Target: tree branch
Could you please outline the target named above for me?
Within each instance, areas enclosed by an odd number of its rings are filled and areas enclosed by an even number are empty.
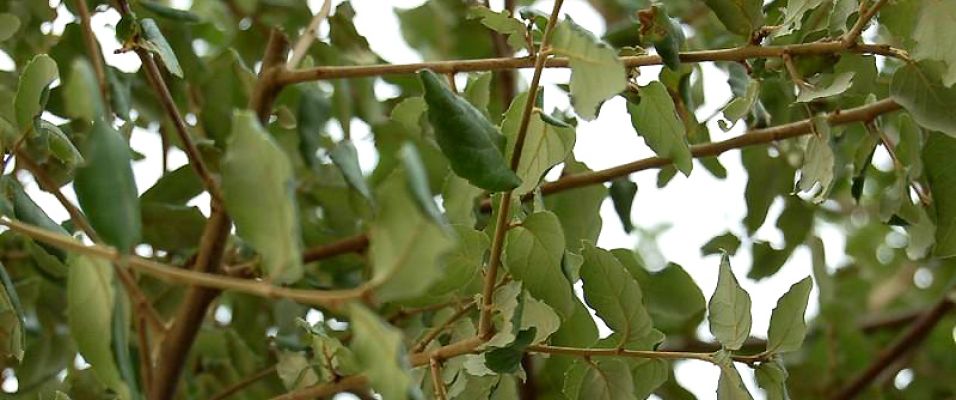
[[[852,47],[857,44],[857,41],[868,23],[876,15],[879,10],[887,1],[885,0],[877,0],[870,8],[863,8],[867,0],[861,0],[860,7],[860,14],[858,19],[852,28],[843,35],[840,42],[847,47]]]
[[[536,57],[515,57],[426,62],[403,64],[387,64],[352,66],[322,66],[297,70],[283,70],[277,77],[277,84],[285,85],[308,81],[379,76],[399,74],[411,74],[423,69],[429,69],[442,74],[464,72],[509,70],[535,67]],[[840,41],[829,41],[775,46],[748,46],[733,48],[684,52],[680,53],[680,62],[694,63],[714,61],[741,61],[757,58],[778,58],[786,54],[794,56],[848,53],[874,54],[897,58],[908,59],[906,52],[888,45],[859,44],[849,48]],[[663,64],[659,55],[642,55],[636,56],[619,57],[626,67],[637,67]],[[544,68],[569,68],[569,60],[565,58],[553,58],[544,63]]]
[[[291,58],[287,65],[291,68],[295,68],[301,61],[316,38],[317,30],[322,21],[328,17],[331,9],[331,0],[325,0],[323,3],[319,12],[314,15],[306,29],[298,39],[293,47]]]
[[[435,398],[438,400],[447,400],[447,395],[443,381],[441,375],[441,366],[440,361],[434,358],[430,360],[429,365],[430,372]]]
[[[341,379],[335,382],[317,385],[287,393],[272,398],[271,400],[303,400],[321,398],[330,396],[339,393],[363,389],[368,386],[368,378],[362,375],[353,375]]]
[[[498,216],[490,249],[490,257],[485,273],[481,300],[480,317],[478,327],[478,335],[486,340],[491,338],[493,331],[491,319],[493,304],[493,294],[497,278],[497,271],[500,265],[500,259],[503,249],[504,239],[509,227],[510,208],[513,191],[507,190],[501,197],[499,204]],[[517,133],[510,163],[511,171],[517,171],[529,124],[546,59],[550,56],[549,44],[564,0],[556,0],[551,13],[535,58],[535,65],[531,83]]]
[[[471,302],[458,310],[445,321],[441,324],[429,330],[417,344],[412,347],[412,353],[424,351],[426,347],[452,324],[472,311],[472,310],[476,303],[475,302]]]
[[[276,373],[276,365],[271,366],[263,369],[247,377],[246,377],[209,398],[209,400],[223,400],[266,377]]]
[[[722,141],[691,146],[691,153],[694,158],[712,157],[731,150],[758,145],[762,145],[812,133],[812,120],[806,119],[771,127],[751,130],[743,135]],[[658,157],[650,157],[606,169],[564,176],[558,180],[544,183],[540,187],[543,195],[553,194],[590,185],[603,183],[644,170],[660,168],[672,164],[669,159]],[[847,110],[834,111],[827,116],[830,125],[842,125],[873,120],[881,115],[901,110],[900,106],[891,99],[884,99],[873,103]],[[363,233],[331,243],[314,247],[305,251],[303,258],[307,261],[315,261],[365,249],[368,244],[368,237]],[[489,211],[491,207],[490,199],[486,199],[480,204],[482,211]],[[525,199],[530,199],[530,194]]]
[[[899,336],[889,347],[885,348],[873,362],[847,385],[831,398],[831,400],[848,400],[857,397],[875,379],[896,360],[909,352],[914,351],[931,332],[936,325],[947,313],[953,309],[954,303],[946,294],[934,306],[919,317],[908,330]]]
[[[88,246],[71,237],[55,233],[14,220],[0,219],[0,225],[45,243],[70,251],[115,262],[125,262],[133,269],[156,277],[167,282],[204,287],[221,290],[229,290],[272,299],[284,298],[304,304],[317,306],[329,310],[338,310],[346,302],[363,298],[368,289],[363,287],[330,291],[288,288],[274,285],[264,282],[219,275],[180,268],[133,255],[122,254],[112,247],[96,244]]]

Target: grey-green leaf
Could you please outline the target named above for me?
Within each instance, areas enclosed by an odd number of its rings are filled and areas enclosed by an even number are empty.
[[[586,362],[582,361],[577,361],[568,373],[570,382],[570,376],[577,375],[578,385],[565,385],[565,395],[573,399],[614,400],[637,400],[633,393],[634,387],[630,369],[623,360],[612,358],[601,358]]]
[[[716,14],[718,18],[729,31],[749,38],[752,32],[763,25],[764,17],[762,9],[763,1],[759,0],[705,0],[706,4]]]
[[[767,400],[788,400],[790,399],[786,384],[788,373],[784,365],[780,360],[775,358],[771,361],[761,363],[757,368],[755,372],[757,384],[766,391]]]
[[[139,21],[145,40],[144,46],[152,52],[158,55],[168,71],[174,75],[181,78],[183,77],[183,72],[178,60],[172,48],[165,38],[154,20],[146,18]]]
[[[791,286],[790,290],[779,299],[772,313],[768,334],[767,352],[775,353],[789,352],[799,349],[806,335],[807,327],[804,320],[804,316],[813,284],[809,276]]]
[[[916,122],[927,129],[940,131],[956,138],[956,113],[952,112],[950,105],[956,103],[956,87],[945,87],[940,79],[941,65],[933,63],[922,62],[915,64],[908,64],[896,71],[893,77],[890,89],[890,93],[893,99],[907,110]]]
[[[854,72],[846,72],[833,75],[828,75],[821,79],[815,82],[811,82],[813,86],[805,87],[800,87],[800,92],[797,98],[797,102],[809,102],[820,99],[839,95],[847,91],[851,86],[853,82]]]
[[[49,56],[45,54],[38,54],[26,66],[20,76],[14,104],[14,109],[19,132],[24,133],[32,126],[34,118],[40,115],[43,109],[44,92],[51,83],[59,78],[57,63]]]
[[[348,308],[353,336],[349,347],[354,354],[358,364],[368,377],[372,387],[385,399],[406,399],[408,391],[412,388],[412,380],[408,373],[409,368],[406,355],[402,343],[402,332],[388,325],[373,312],[358,303],[352,303]]]
[[[248,111],[237,111],[233,118],[231,135],[222,162],[222,188],[226,207],[236,226],[238,235],[250,244],[262,257],[261,264],[270,279],[280,283],[292,283],[301,278],[303,272],[301,260],[301,241],[295,197],[295,182],[291,164],[285,154],[262,127],[253,112]]]
[[[627,108],[633,126],[648,145],[658,156],[672,160],[677,168],[685,175],[689,175],[693,167],[691,154],[685,132],[684,126],[678,118],[674,104],[665,86],[660,81],[654,81],[640,89],[640,103],[627,102]]]
[[[711,332],[724,347],[729,350],[738,350],[749,336],[752,322],[751,313],[751,300],[749,294],[741,288],[730,267],[729,258],[725,253],[722,257],[719,269],[718,281],[715,291],[708,304],[709,313],[708,318]]]
[[[74,186],[78,200],[91,225],[103,240],[123,252],[130,251],[141,240],[141,224],[138,192],[131,167],[130,151],[127,143],[123,136],[100,117],[94,124],[83,146],[83,153],[86,163],[76,171]]]
[[[634,199],[638,189],[637,184],[631,181],[626,176],[612,181],[610,186],[609,193],[613,203],[616,212],[620,219],[625,232],[629,233],[634,229],[631,217],[631,211]]]
[[[742,380],[737,369],[729,362],[720,366],[720,375],[718,383],[717,400],[753,400],[752,396],[747,389]]]
[[[468,10],[469,18],[480,18],[483,25],[497,32],[507,36],[507,44],[514,50],[520,50],[527,47],[527,42],[525,39],[527,29],[522,22],[512,17],[507,10],[503,10],[497,13],[484,6],[474,6]]]
[[[18,17],[12,14],[8,13],[0,13],[0,42],[4,41],[10,38],[19,30],[21,23]]]
[[[439,146],[457,175],[467,179],[474,185],[490,191],[504,191],[514,189],[522,182],[509,166],[495,142],[500,135],[494,125],[476,108],[453,92],[443,83],[443,79],[429,69],[418,72],[425,90],[425,100],[428,106],[428,118],[435,130],[435,136]]]
[[[565,249],[565,240],[559,219],[551,212],[543,211],[531,215],[520,225],[510,230],[506,236],[504,262],[512,276],[523,283],[523,287],[536,298],[542,300],[549,305],[564,319],[568,319],[573,311],[574,294],[570,283],[561,272],[561,264]]]
[[[585,300],[614,332],[619,338],[618,346],[630,349],[650,349],[663,339],[663,335],[653,327],[651,319],[644,304],[642,291],[636,280],[632,277],[616,257],[607,251],[587,244],[583,250],[584,262],[581,272]]]
[[[830,144],[830,127],[825,116],[818,116],[813,118],[813,122],[816,134],[812,135],[808,140],[804,154],[803,166],[800,171],[800,178],[796,184],[797,190],[804,192],[816,191],[813,197],[814,203],[820,203],[826,199],[833,184],[835,164],[835,156]]]
[[[78,58],[72,64],[69,79],[66,84],[64,95],[65,108],[68,116],[76,118],[82,118],[88,121],[94,121],[99,117],[107,117],[104,112],[103,101],[101,98],[96,77],[92,67],[89,62],[82,58]]]
[[[19,361],[23,360],[25,346],[25,337],[24,326],[25,322],[23,309],[22,307],[14,285],[8,274],[5,266],[0,262],[0,358],[12,357]]]
[[[575,132],[573,128],[567,125],[559,126],[546,122],[540,112],[534,112],[530,119],[516,173],[522,181],[521,185],[514,191],[518,194],[523,194],[533,190],[549,169],[566,159],[573,149],[575,142]],[[526,92],[515,98],[505,115],[502,125],[502,131],[508,140],[508,156],[512,155],[522,113],[528,96]]]
[[[356,149],[350,140],[343,140],[335,145],[328,154],[333,162],[339,169],[348,184],[365,198],[371,201],[372,199],[371,191],[361,170]]]
[[[69,262],[70,266],[67,281],[67,315],[71,335],[76,342],[80,353],[88,363],[90,363],[96,376],[104,385],[121,393],[126,390],[115,361],[111,344],[114,301],[113,268],[103,260],[89,258],[85,256],[72,255]]]
[[[380,187],[376,194],[381,207],[370,229],[371,245],[370,249],[373,274],[370,284],[376,288],[376,298],[384,302],[413,298],[425,293],[430,285],[441,277],[442,256],[453,248],[455,241],[449,235],[448,229],[438,224],[432,219],[423,214],[420,207],[416,205],[410,193],[404,175],[396,173],[391,175]]]
[[[618,58],[615,50],[572,21],[567,19],[556,27],[551,45],[556,53],[568,58],[572,73],[570,87],[572,102],[576,113],[587,121],[596,118],[599,104],[624,90],[626,83],[626,76],[623,64]]]
[[[953,167],[952,158],[956,151],[956,138],[933,132],[929,136],[923,147],[922,159],[930,189],[933,195],[935,214],[937,227],[936,232],[936,245],[933,251],[934,256],[942,258],[956,256],[956,171]]]

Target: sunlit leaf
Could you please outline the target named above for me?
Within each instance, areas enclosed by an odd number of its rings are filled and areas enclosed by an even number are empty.
[[[163,64],[170,73],[181,78],[183,77],[183,71],[180,66],[178,58],[157,25],[153,19],[146,18],[139,21],[140,26],[145,39],[144,45],[149,51],[158,55]]]
[[[752,321],[751,316],[751,300],[749,295],[739,284],[730,266],[729,258],[725,253],[720,263],[717,286],[708,304],[708,319],[711,332],[726,349],[733,350],[739,350],[750,334]]]
[[[622,63],[618,60],[616,52],[608,45],[600,41],[592,34],[570,20],[565,20],[556,27],[551,45],[553,50],[558,54],[568,58],[572,72],[570,87],[572,102],[576,113],[585,120],[593,120],[597,115],[600,104],[625,89],[625,71]]]
[[[680,171],[686,175],[689,175],[693,167],[691,154],[683,125],[677,117],[675,106],[665,86],[660,81],[654,81],[640,89],[640,103],[628,102],[627,108],[631,118],[631,123],[652,150],[661,157],[671,159]]]

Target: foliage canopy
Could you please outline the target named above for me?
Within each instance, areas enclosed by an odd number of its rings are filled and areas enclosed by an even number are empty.
[[[6,0],[0,3],[0,48],[13,62],[0,78],[0,365],[7,399],[305,399],[349,391],[361,397],[467,399],[693,399],[673,377],[676,361],[707,362],[719,371],[718,400],[754,398],[738,368],[752,369],[765,398],[944,398],[956,392],[952,307],[956,221],[956,118],[951,108],[956,98],[956,3],[948,0],[589,0],[608,26],[602,38],[575,23],[557,0],[547,15],[525,0],[506,1],[503,11],[465,0],[434,0],[396,11],[403,37],[427,62],[389,65],[358,31],[350,2],[326,3],[315,14],[300,0],[192,0],[181,10],[161,0]],[[626,230],[636,229],[630,212],[638,190],[630,175],[657,168],[660,191],[676,174],[728,176],[717,155],[738,153],[747,176],[744,220],[698,249],[704,255],[720,255],[715,292],[703,293],[691,276],[702,266],[653,268],[637,250],[597,248],[601,203],[612,201]],[[578,124],[599,118],[603,103],[623,100],[633,129],[657,155],[597,172],[574,156]],[[767,333],[752,330],[752,299],[730,266],[731,254],[750,253],[749,279],[771,278],[802,247],[814,260],[775,304]],[[120,15],[114,31],[123,53],[136,54],[141,66],[131,73],[107,64],[90,19],[99,15]],[[733,97],[717,115],[702,120],[697,112],[708,97],[701,63],[707,62],[726,72]],[[378,162],[372,171],[363,171],[351,125],[356,118],[371,127]],[[819,227],[838,228],[847,238],[843,266],[827,262]],[[132,163],[160,163],[164,174],[149,188],[137,187]],[[143,134],[162,137],[161,159],[145,158],[129,145]],[[539,80],[545,68],[570,68],[568,84],[546,89]],[[56,222],[30,182],[53,195],[70,218]],[[772,225],[782,233],[782,246],[758,240],[757,230]],[[545,110],[545,96],[567,97],[570,108]],[[167,154],[185,152],[189,165],[170,169]],[[708,130],[714,128],[744,133],[715,143]],[[815,289],[820,313],[807,322],[805,314]],[[387,83],[396,94],[385,99],[374,90]],[[204,193],[210,201],[206,214],[194,202]],[[515,70],[531,68],[531,81],[524,83]],[[900,370],[914,379],[893,386]],[[773,204],[783,205],[774,222],[769,218]],[[705,323],[714,339],[699,337]]]

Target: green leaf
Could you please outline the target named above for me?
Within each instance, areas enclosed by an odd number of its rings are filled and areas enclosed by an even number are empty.
[[[630,233],[634,228],[631,216],[631,211],[634,199],[638,189],[637,185],[626,177],[613,180],[610,186],[609,193],[613,203],[616,213],[620,219],[625,232]]]
[[[701,247],[701,254],[705,256],[715,254],[726,253],[730,255],[735,255],[741,244],[740,240],[737,236],[730,232],[725,233],[714,237]]]
[[[201,194],[204,190],[201,181],[192,167],[187,164],[165,174],[158,179],[155,184],[143,193],[140,198],[142,203],[161,203],[173,205],[184,205],[190,200]]]
[[[309,361],[304,352],[280,351],[277,357],[276,372],[287,391],[291,391],[315,385],[319,383],[319,378]]]
[[[912,50],[912,57],[916,60],[936,60],[944,62],[948,67],[942,75],[942,83],[948,87],[956,83],[956,42],[950,40],[954,32],[953,30],[956,25],[956,4],[946,1],[922,1],[918,19],[912,34],[915,45]]]
[[[116,247],[121,252],[131,251],[133,247],[139,243],[141,238],[141,225],[139,197],[131,166],[130,150],[126,141],[121,134],[101,118],[96,120],[83,146],[83,153],[87,163],[76,170],[74,188],[79,202],[90,223],[97,233],[106,243]]]
[[[339,168],[347,183],[369,201],[373,200],[372,195],[359,164],[357,151],[350,139],[339,142],[330,150],[329,155],[334,164]]]
[[[588,186],[551,195],[545,198],[545,203],[548,209],[558,216],[562,226],[568,250],[575,252],[582,247],[582,242],[596,242],[602,226],[602,220],[600,214],[600,207],[607,195],[607,188],[602,185],[591,185]],[[571,160],[566,162],[564,172],[570,174],[590,172],[590,170],[582,163]]]
[[[450,223],[470,226],[474,226],[476,221],[476,208],[479,198],[482,194],[483,190],[470,184],[468,181],[458,176],[453,173],[449,173],[442,189],[442,204],[445,211],[445,215]]]
[[[8,13],[0,13],[0,42],[5,41],[13,36],[19,30],[21,23],[19,19],[15,15]]]
[[[893,99],[907,110],[918,124],[930,130],[940,131],[956,138],[956,113],[953,113],[948,104],[956,103],[956,87],[948,88],[941,83],[939,65],[925,62],[915,64],[909,64],[897,70],[893,77],[890,89],[890,93]]]
[[[45,54],[39,54],[29,61],[19,78],[19,83],[14,101],[14,108],[18,130],[22,134],[32,127],[34,119],[41,114],[45,105],[45,94],[48,87],[52,82],[59,78],[57,64],[52,58]]]
[[[428,290],[429,295],[437,296],[464,289],[478,276],[479,269],[482,265],[484,256],[490,245],[490,240],[486,234],[469,226],[453,225],[458,241],[454,249],[444,257],[445,265],[444,273],[436,280]]]
[[[728,125],[721,123],[721,128],[728,132],[736,123],[739,120],[746,117],[754,107],[759,99],[761,84],[760,80],[750,80],[743,95],[735,98],[722,110],[724,117],[731,123]]]
[[[521,181],[509,167],[496,143],[499,134],[495,126],[484,117],[481,112],[465,100],[450,91],[437,74],[427,69],[419,72],[425,91],[425,100],[428,105],[428,118],[435,130],[436,139],[442,151],[448,159],[455,173],[477,186],[490,191],[504,191],[514,189],[520,185]]]
[[[307,87],[302,93],[299,103],[297,118],[297,128],[299,135],[299,148],[300,154],[307,165],[316,169],[320,163],[316,159],[318,150],[322,147],[322,143],[325,138],[325,127],[331,116],[332,106],[328,97],[319,89],[312,87]]]
[[[67,314],[71,336],[75,341],[81,355],[90,364],[98,380],[108,387],[122,394],[120,398],[128,398],[128,394],[117,367],[111,345],[114,301],[113,269],[109,264],[101,260],[78,255],[71,255],[67,284]]]
[[[630,349],[651,349],[663,339],[663,335],[653,327],[650,315],[644,305],[642,290],[635,279],[631,277],[617,258],[608,251],[589,245],[583,248],[584,263],[581,272],[585,300],[603,321],[616,333],[619,347]]]
[[[854,72],[845,72],[833,75],[826,75],[825,77],[814,82],[810,82],[811,86],[801,86],[799,95],[796,100],[798,102],[809,102],[824,98],[840,95],[848,90],[851,86],[853,82]]]
[[[636,400],[634,393],[634,385],[630,370],[623,360],[612,358],[599,358],[582,361],[577,361],[568,373],[568,380],[565,385],[564,392],[567,397],[573,399],[606,400]],[[571,377],[577,375],[577,380]],[[577,384],[573,384],[575,380]]]
[[[665,86],[660,81],[654,81],[640,89],[640,103],[628,102],[627,109],[633,126],[651,149],[661,157],[670,159],[683,174],[689,175],[693,167],[691,155],[683,124],[678,118],[674,104]]]
[[[439,225],[422,213],[410,194],[403,174],[394,174],[383,183],[377,192],[381,207],[370,229],[371,246],[370,252],[373,274],[370,284],[376,288],[375,294],[378,300],[385,302],[413,298],[423,294],[431,284],[441,277],[443,263],[442,256],[454,248],[455,241],[450,237],[446,227]]]
[[[178,60],[172,48],[153,19],[147,18],[138,21],[145,39],[142,44],[144,48],[158,55],[163,64],[169,72],[178,77],[183,78],[183,73]]]
[[[956,171],[952,167],[952,156],[956,150],[956,139],[936,132],[930,133],[926,142],[923,147],[922,159],[930,189],[933,195],[936,225],[936,245],[933,251],[934,256],[942,258],[956,256]]]
[[[786,385],[786,381],[788,377],[788,373],[784,365],[780,360],[776,358],[769,362],[764,362],[759,365],[755,372],[757,384],[766,391],[767,400],[789,400],[790,398]]]
[[[254,113],[247,111],[237,111],[233,117],[232,132],[227,145],[226,153],[221,162],[223,195],[227,210],[235,223],[238,236],[249,243],[262,256],[261,265],[271,281],[281,283],[292,283],[300,279],[303,273],[301,258],[301,241],[295,197],[295,183],[292,168],[286,155],[259,123]]]
[[[593,120],[597,115],[600,104],[625,89],[626,79],[625,70],[614,49],[597,39],[594,35],[568,19],[556,26],[551,46],[555,53],[567,57],[572,71],[570,86],[570,91],[575,112],[584,120]]]
[[[630,362],[631,366],[630,369],[634,385],[633,393],[635,398],[640,399],[646,399],[658,389],[663,384],[669,379],[670,365],[666,360],[658,359],[637,359]]]
[[[35,203],[24,190],[20,183],[10,175],[0,176],[0,193],[5,198],[11,201],[13,217],[34,226],[47,230],[60,235],[69,236],[69,233],[60,225],[51,219],[42,208]]]
[[[470,75],[463,93],[463,97],[475,107],[481,111],[484,116],[489,117],[488,108],[491,101],[490,97],[491,93],[490,86],[494,75],[490,72],[482,72]]]
[[[751,315],[751,300],[749,294],[740,287],[731,269],[728,256],[724,254],[721,260],[717,285],[715,291],[708,304],[709,315],[708,319],[711,332],[724,347],[729,350],[738,350],[749,336],[752,322]]]
[[[768,154],[767,149],[758,147],[744,148],[741,152],[741,160],[748,173],[748,178],[744,196],[747,207],[747,213],[743,220],[749,234],[753,234],[764,224],[769,208],[778,195],[791,192],[793,187],[794,171],[784,156],[772,157]]]
[[[382,321],[374,312],[357,303],[352,303],[348,308],[353,336],[349,347],[354,354],[358,364],[368,377],[370,384],[384,399],[406,399],[409,391],[412,387],[412,380],[407,371],[410,369],[402,342],[403,333]]]
[[[779,299],[772,313],[768,334],[767,352],[778,353],[794,351],[799,349],[803,342],[807,329],[804,316],[813,284],[809,276],[791,286],[790,290]]]
[[[514,341],[505,347],[492,349],[484,354],[485,364],[491,371],[501,374],[508,374],[517,372],[521,365],[521,360],[524,355],[526,349],[532,342],[535,337],[536,328],[531,328],[520,332]]]
[[[533,214],[524,220],[522,224],[508,231],[505,241],[504,263],[511,275],[523,284],[524,288],[536,298],[542,300],[553,308],[564,319],[569,318],[573,310],[573,294],[571,285],[561,272],[561,264],[565,249],[565,239],[558,219],[552,212],[544,211]]]
[[[762,9],[763,1],[759,0],[705,0],[708,7],[716,14],[718,18],[729,31],[742,36],[749,38],[752,32],[756,30],[762,26],[764,22],[764,17]]]
[[[93,121],[100,117],[107,118],[100,93],[96,76],[90,63],[84,59],[78,58],[73,62],[70,75],[65,88],[64,95],[64,99],[67,116],[85,119],[89,121]]]
[[[24,329],[25,321],[24,312],[14,285],[4,265],[0,262],[0,360],[9,357],[13,357],[19,362],[23,361],[24,351],[26,346]]]
[[[521,322],[519,330],[524,331],[534,329],[532,344],[544,342],[561,327],[561,319],[552,307],[526,293],[524,295]]]
[[[646,306],[656,328],[667,334],[692,332],[697,327],[704,317],[706,309],[706,301],[700,289],[688,273],[680,265],[669,263],[666,267],[659,271],[651,273],[636,260],[634,252],[626,249],[616,249],[611,252],[625,267],[636,280],[643,291]],[[672,301],[679,297],[682,301]]]
[[[527,42],[525,39],[527,29],[522,22],[512,17],[507,10],[503,10],[497,13],[484,6],[479,5],[469,8],[468,13],[468,18],[480,18],[483,25],[503,35],[507,35],[507,44],[514,50],[520,50],[527,47]]]
[[[740,376],[738,371],[734,366],[732,362],[728,360],[719,364],[721,373],[718,381],[717,400],[753,400],[752,396],[747,389]],[[726,357],[729,359],[729,355]]]
[[[640,32],[643,40],[652,42],[656,50],[661,57],[666,67],[675,71],[680,68],[680,61],[679,54],[685,39],[680,23],[670,17],[660,4],[652,4],[651,6],[637,12],[640,24]]]
[[[446,223],[445,219],[441,211],[435,203],[433,195],[430,190],[427,172],[426,168],[415,145],[411,142],[407,142],[401,147],[400,154],[405,172],[406,172],[408,189],[420,210],[437,224],[441,225]]]
[[[150,0],[139,0],[138,4],[149,11],[154,13],[158,16],[164,18],[174,21],[190,23],[195,23],[201,21],[200,17],[193,13],[188,11],[170,7],[158,2]]]
[[[816,132],[808,140],[804,154],[804,160],[800,172],[800,178],[796,184],[796,190],[807,193],[816,190],[812,200],[816,203],[823,202],[827,197],[834,182],[835,156],[830,145],[830,127],[825,116],[818,116],[813,118],[813,125]]]
[[[777,37],[786,35],[801,29],[805,13],[820,9],[827,0],[789,0],[786,7],[783,11],[783,21],[779,24],[779,28],[775,31],[773,36]]]
[[[575,129],[567,125],[555,125],[546,121],[542,113],[535,111],[530,120],[516,173],[522,181],[521,185],[515,189],[516,194],[524,194],[533,190],[543,178],[547,171],[567,158],[575,144]],[[529,94],[525,92],[515,98],[505,115],[501,128],[508,141],[508,150],[507,154],[510,158],[513,153],[516,139],[522,114]]]
[[[206,223],[206,219],[198,208],[171,204],[147,202],[141,205],[143,231],[143,242],[148,244],[157,249],[172,251],[195,248],[199,243]]]

